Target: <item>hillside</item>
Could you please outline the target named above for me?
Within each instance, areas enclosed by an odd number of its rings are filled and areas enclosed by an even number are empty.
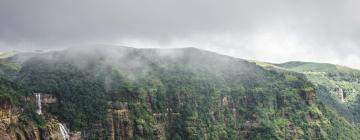
[[[360,129],[353,123],[358,116],[354,115],[356,106],[351,110],[352,105],[357,105],[357,87],[357,79],[353,77],[358,71],[337,67],[329,69],[324,68],[315,64],[304,65],[299,63],[269,64],[272,68],[261,66],[258,63],[222,55],[194,48],[164,49],[138,49],[126,47],[104,47],[77,48],[59,51],[36,53],[20,53],[1,59],[0,72],[5,83],[0,83],[5,90],[1,90],[0,97],[9,98],[12,106],[25,109],[19,115],[23,123],[17,122],[1,125],[0,130],[0,136],[12,135],[16,136],[31,130],[38,132],[41,138],[49,138],[59,132],[60,128],[51,127],[53,122],[61,122],[69,128],[71,137],[75,137],[83,139],[357,139],[360,135]],[[37,110],[34,99],[34,93],[40,93],[43,98],[41,115],[35,113]],[[336,85],[341,87],[346,94],[345,102],[340,102],[333,89]],[[30,128],[23,127],[16,131],[12,131],[11,125],[20,125],[24,124],[35,124]],[[13,83],[17,88],[13,88],[7,83]],[[2,106],[5,113],[7,108]],[[320,74],[324,78],[317,78]]]
[[[360,124],[359,120],[360,116],[359,112],[360,102],[359,94],[360,88],[360,70],[358,70],[342,66],[330,64],[317,63],[301,62],[290,62],[286,63],[277,65],[289,70],[304,73],[308,79],[316,85],[319,97],[325,104],[335,110],[341,115],[348,119],[348,121],[358,125]]]

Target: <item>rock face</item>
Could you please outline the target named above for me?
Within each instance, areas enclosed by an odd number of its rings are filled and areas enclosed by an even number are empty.
[[[59,123],[59,121],[53,118],[47,118],[46,121],[46,125],[42,127],[40,127],[34,122],[23,119],[20,116],[22,115],[23,109],[19,108],[12,104],[10,99],[6,98],[0,98],[0,140],[59,140],[63,139],[58,123]],[[81,138],[75,135],[74,136],[73,140],[79,139]]]
[[[77,131],[75,132],[71,132],[70,135],[70,140],[78,140],[82,139],[81,134],[81,132]]]
[[[39,129],[35,127],[34,128],[32,124],[23,125],[21,129],[18,125],[17,126],[19,119],[20,114],[21,116],[22,110],[13,106],[10,99],[8,98],[1,98],[0,101],[0,121],[1,119],[0,126],[0,139],[4,140],[11,139],[40,139],[40,133]]]
[[[302,91],[301,93],[301,97],[305,100],[308,105],[310,104],[315,100],[316,96],[315,91],[313,90],[309,90],[311,91]]]
[[[95,139],[122,140],[128,140],[135,139],[134,136],[134,130],[139,132],[143,131],[141,125],[135,125],[133,121],[129,117],[129,112],[128,103],[126,102],[108,102],[105,123],[101,124],[93,124],[93,126],[89,129],[84,130],[81,132],[76,132],[70,133],[70,140],[85,139],[94,139],[94,134],[96,137]]]
[[[106,137],[109,139],[115,140],[119,139],[123,140],[132,139],[133,137],[133,125],[129,118],[128,111],[128,106],[127,102],[114,102],[116,103],[109,102],[108,104],[107,117],[108,129],[110,130],[110,134]]]
[[[20,114],[21,110],[13,107],[11,103],[10,99],[6,98],[2,98],[1,100],[0,98],[0,130],[2,130],[6,129],[6,126],[8,126],[12,123],[16,123]]]
[[[36,97],[37,94],[40,95],[41,104],[46,106],[46,105],[50,104],[55,103],[57,102],[57,98],[55,96],[48,94],[41,93],[38,93],[34,94],[35,96],[27,96],[23,98],[24,101],[29,102],[35,104],[36,104]]]
[[[60,129],[59,122],[57,120],[53,119],[51,119],[51,120],[47,122],[47,125],[45,129],[42,129],[42,138],[52,140],[58,140],[56,139],[62,140],[63,138],[63,136]]]
[[[46,105],[47,104],[56,103],[57,102],[57,98],[55,96],[48,94],[42,94],[42,97],[41,95],[42,98],[41,97],[42,102],[42,103]]]

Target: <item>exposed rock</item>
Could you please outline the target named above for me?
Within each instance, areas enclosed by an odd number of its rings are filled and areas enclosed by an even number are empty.
[[[7,130],[10,125],[10,124],[17,123],[19,118],[22,111],[20,108],[13,107],[9,98],[1,98],[0,101],[0,130]]]
[[[77,132],[71,132],[70,135],[70,140],[80,140],[81,138],[81,132],[79,131],[75,131]]]
[[[129,118],[128,117],[128,106],[127,102],[117,102],[113,103],[108,103],[107,118],[108,129],[110,132],[110,133],[107,137],[108,139],[115,140],[119,139],[123,140],[132,139],[133,137],[133,125]]]
[[[10,135],[3,133],[0,132],[0,140],[11,140],[11,139]]]
[[[312,91],[302,91],[300,95],[301,95],[301,97],[305,100],[308,105],[309,105],[314,101],[316,96],[315,91],[311,90]]]
[[[55,96],[48,94],[42,94],[42,98],[40,99],[42,99],[42,103],[44,104],[48,104],[55,103],[57,102],[57,98]]]
[[[22,120],[21,119],[22,123],[19,123],[21,114],[22,114],[23,110],[20,108],[14,106],[8,98],[1,98],[0,101],[0,140],[35,140],[60,140],[62,139],[62,135],[61,135],[58,123],[59,121],[55,119],[50,117],[46,119],[46,126],[42,129],[33,122],[28,120]]]

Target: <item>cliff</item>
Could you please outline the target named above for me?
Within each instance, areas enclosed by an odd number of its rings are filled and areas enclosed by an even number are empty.
[[[18,66],[10,73],[13,75],[0,77],[12,82],[0,82],[0,97],[4,97],[2,114],[4,123],[1,132],[1,138],[12,139],[16,137],[23,139],[62,139],[68,135],[72,139],[220,139],[357,139],[360,135],[360,129],[341,114],[334,109],[323,99],[333,92],[337,98],[336,89],[322,90],[321,86],[307,75],[300,72],[277,67],[275,69],[259,66],[252,62],[192,48],[158,50],[158,49],[121,48],[94,48],[86,50],[76,49],[35,54],[25,59],[18,60],[20,53],[1,62]],[[340,85],[346,93],[345,103],[352,101],[353,96],[357,95],[348,86]],[[41,107],[34,97],[34,93],[40,93]],[[41,113],[34,113],[41,108]],[[23,98],[26,102],[18,101]]]
[[[9,98],[0,98],[0,139],[3,140],[58,140],[63,139],[63,135],[61,133],[59,125],[60,122],[56,119],[52,117],[48,116],[38,116],[40,117],[44,117],[45,121],[44,125],[42,126],[24,116],[24,109],[15,105],[11,101]],[[73,138],[74,140],[81,138]],[[36,101],[32,101],[33,103]]]

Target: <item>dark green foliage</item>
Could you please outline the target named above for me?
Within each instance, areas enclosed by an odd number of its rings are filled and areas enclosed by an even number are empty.
[[[7,80],[0,78],[0,99],[6,101],[4,100],[8,100],[11,104],[18,105],[20,105],[21,99],[21,98],[25,92],[25,90],[16,84]]]
[[[100,129],[91,135],[88,139],[97,139],[110,130],[99,130],[106,127],[106,111],[109,101],[114,108],[119,108],[128,111],[128,117],[118,118],[133,128],[133,139],[157,139],[161,138],[174,139],[310,139],[338,139],[355,138],[360,136],[359,129],[335,112],[331,110],[317,98],[325,98],[324,94],[315,93],[315,90],[319,91],[318,87],[309,82],[306,76],[297,72],[268,70],[246,61],[191,48],[159,51],[154,49],[139,49],[123,48],[119,49],[101,50],[96,49],[90,52],[74,52],[70,51],[47,53],[34,57],[25,62],[16,76],[16,82],[28,90],[27,94],[38,92],[52,94],[58,98],[58,102],[49,106],[46,110],[68,124],[72,130],[83,130],[91,133],[93,129]],[[287,64],[286,67],[294,67],[298,65]],[[41,118],[37,121],[41,124]]]
[[[70,124],[70,129],[80,129],[88,126],[93,123],[100,123],[104,118],[106,102],[103,82],[97,79],[88,71],[83,71],[74,66],[70,63],[62,62],[48,62],[38,59],[34,59],[25,64],[19,73],[19,76],[17,80],[23,86],[28,88],[31,92],[46,93],[55,95],[60,101],[48,107],[50,112],[59,117],[64,121]]]

